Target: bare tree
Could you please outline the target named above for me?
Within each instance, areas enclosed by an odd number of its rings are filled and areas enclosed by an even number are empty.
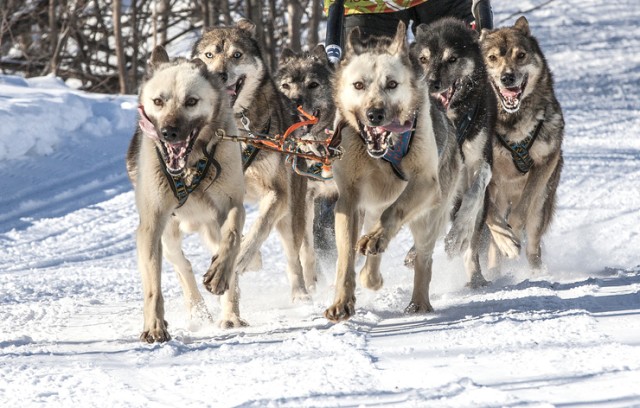
[[[125,64],[125,57],[122,38],[121,17],[122,0],[113,0],[113,28],[115,40],[115,49],[116,53],[119,82],[120,93],[125,94],[127,93],[127,86]]]
[[[287,0],[288,24],[288,31],[289,47],[295,52],[301,52],[301,26],[302,20],[303,10],[298,0]]]

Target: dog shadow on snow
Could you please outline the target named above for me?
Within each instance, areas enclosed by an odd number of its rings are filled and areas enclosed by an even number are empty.
[[[432,330],[438,326],[449,326],[467,321],[478,320],[488,316],[498,316],[507,314],[544,312],[543,319],[559,318],[572,313],[581,314],[585,312],[596,314],[606,313],[608,316],[640,314],[640,296],[636,293],[580,294],[581,289],[587,291],[590,286],[600,289],[604,288],[627,287],[634,284],[640,284],[640,268],[636,268],[631,272],[607,268],[596,277],[591,277],[577,282],[561,283],[544,280],[526,280],[513,284],[501,284],[506,278],[499,278],[487,287],[477,290],[465,289],[464,293],[460,292],[462,298],[482,296],[488,299],[480,300],[462,301],[450,306],[438,307],[437,297],[434,303],[436,310],[432,315],[417,316],[413,319],[403,319],[408,315],[398,312],[373,311],[381,318],[394,320],[387,323],[382,322],[376,326],[372,333],[373,337],[401,335],[411,332],[415,333],[421,329]],[[491,294],[508,293],[514,295],[507,298],[491,297]],[[517,292],[532,292],[534,293],[517,296]],[[571,296],[571,291],[576,292],[577,296]]]

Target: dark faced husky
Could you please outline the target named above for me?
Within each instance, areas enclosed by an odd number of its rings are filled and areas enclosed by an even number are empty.
[[[561,147],[563,138],[564,122],[561,108],[554,94],[552,75],[536,39],[532,36],[526,18],[520,17],[512,27],[489,31],[483,29],[480,41],[490,80],[498,100],[498,117],[496,127],[496,137],[493,143],[494,167],[492,180],[488,188],[491,201],[487,222],[493,238],[489,253],[489,268],[497,267],[499,256],[517,257],[519,253],[519,244],[522,234],[526,233],[526,252],[529,264],[534,270],[541,268],[541,238],[548,228],[554,214],[557,188],[563,163]],[[507,217],[507,224],[502,220]]]
[[[295,175],[282,154],[243,145],[243,156],[245,173],[246,199],[259,204],[259,214],[247,235],[243,238],[239,260],[239,272],[246,271],[259,253],[260,248],[275,225],[279,233],[287,259],[287,271],[291,285],[293,300],[309,298],[308,289],[315,284],[315,269],[303,274],[303,269],[308,270],[314,262],[300,259],[300,250],[306,227],[306,179]],[[284,98],[278,91],[266,68],[255,38],[255,24],[243,18],[233,27],[217,27],[206,30],[193,47],[193,56],[203,60],[211,73],[217,74],[224,83],[230,98],[239,129],[245,131],[242,135],[253,134],[282,135],[293,122],[293,113],[285,105]]]
[[[486,189],[491,178],[492,144],[496,113],[496,102],[494,94],[489,84],[476,32],[471,30],[462,21],[452,18],[444,18],[430,25],[417,26],[416,41],[411,48],[412,57],[423,69],[429,92],[434,103],[444,111],[456,130],[456,137],[462,152],[464,164],[461,199],[458,203],[452,226],[445,240],[445,247],[450,256],[464,251],[465,268],[469,279],[468,285],[474,287],[488,284],[480,271],[479,254],[480,238],[486,215],[485,206]]]
[[[127,171],[135,189],[136,204],[140,219],[137,235],[137,249],[138,265],[142,278],[144,305],[144,325],[141,340],[148,342],[169,340],[160,283],[162,255],[173,265],[179,276],[188,308],[192,314],[210,318],[196,284],[190,263],[183,254],[181,244],[183,232],[199,232],[214,255],[211,265],[204,277],[204,285],[212,294],[223,295],[222,322],[223,327],[243,324],[239,315],[236,266],[245,214],[243,199],[244,189],[239,145],[220,140],[218,134],[222,131],[232,134],[238,132],[221,81],[208,72],[203,62],[197,59],[190,61],[182,58],[170,61],[165,50],[159,46],[153,52],[149,65],[150,76],[142,85],[139,98],[139,126],[130,144],[127,156]]]
[[[296,53],[285,47],[279,61],[279,67],[274,79],[279,89],[290,101],[293,109],[298,107],[318,118],[318,123],[302,128],[297,136],[305,139],[325,141],[328,137],[327,130],[332,129],[335,116],[335,108],[332,92],[332,83],[334,70],[328,59],[323,45],[319,45],[309,52]],[[335,244],[333,206],[337,197],[337,190],[331,178],[330,170],[324,169],[319,161],[297,159],[305,173],[309,173],[308,190],[308,205],[307,216],[312,219],[307,223],[308,228],[302,248],[303,252],[308,251],[318,251],[326,254],[326,258],[334,258]],[[317,146],[309,145],[304,150],[320,155],[328,153]],[[303,258],[310,259],[309,255]]]
[[[406,27],[401,21],[394,38],[363,38],[359,28],[354,29],[348,37],[345,56],[336,73],[335,100],[338,109],[336,121],[344,123],[342,134],[343,159],[333,164],[334,177],[339,193],[336,209],[336,240],[338,253],[335,301],[325,312],[325,317],[333,322],[348,319],[355,312],[355,258],[358,253],[366,255],[366,261],[360,273],[360,284],[371,289],[379,289],[383,282],[380,272],[381,255],[404,224],[408,224],[413,235],[416,249],[414,286],[411,302],[405,310],[408,314],[433,311],[429,298],[429,288],[432,270],[432,254],[435,243],[449,219],[450,208],[455,197],[462,164],[453,129],[444,115],[430,103],[426,90],[410,60],[406,42]],[[362,224],[368,233],[359,237]]]

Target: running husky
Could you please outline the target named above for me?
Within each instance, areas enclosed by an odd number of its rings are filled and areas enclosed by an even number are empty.
[[[327,140],[327,129],[332,129],[335,116],[335,107],[332,94],[332,82],[334,70],[328,59],[323,45],[319,45],[309,52],[295,53],[286,47],[283,51],[279,61],[279,68],[274,78],[277,85],[282,93],[291,101],[292,109],[299,107],[318,118],[318,122],[300,130],[299,137],[312,140]],[[314,247],[320,251],[334,256],[335,244],[333,206],[337,197],[337,189],[329,174],[322,167],[319,162],[297,159],[306,172],[310,174],[308,184],[308,205],[307,216],[309,217],[307,233],[303,242],[303,251],[314,251]],[[320,152],[315,149],[308,149],[312,152],[321,154],[326,152]],[[317,204],[315,214],[313,204]]]
[[[485,193],[491,177],[492,153],[492,142],[496,116],[496,101],[495,96],[489,84],[476,32],[467,27],[463,21],[452,18],[444,18],[430,25],[417,26],[416,41],[411,48],[411,56],[423,69],[430,93],[437,106],[444,111],[456,130],[456,136],[464,161],[461,201],[457,202],[453,224],[445,240],[445,248],[451,257],[464,251],[465,268],[469,279],[468,286],[475,287],[488,285],[481,272],[479,258],[480,239],[486,215]]]
[[[363,286],[377,291],[384,283],[380,271],[381,255],[404,224],[408,223],[416,246],[414,285],[412,299],[405,312],[420,313],[433,311],[429,298],[429,288],[432,271],[432,254],[435,243],[449,219],[450,209],[456,194],[462,163],[453,128],[443,113],[430,103],[426,90],[410,60],[406,42],[406,26],[400,21],[394,38],[363,37],[357,27],[348,36],[345,57],[336,73],[335,100],[338,110],[336,121],[345,123],[341,131],[344,157],[333,165],[334,177],[339,193],[336,209],[336,238],[338,254],[335,301],[323,314],[333,322],[347,319],[355,313],[355,259],[357,252],[367,256],[359,280]],[[363,224],[367,233],[358,239]]]
[[[153,50],[149,65],[149,77],[141,87],[139,102],[139,126],[129,146],[126,163],[129,177],[134,187],[140,222],[137,231],[137,249],[138,265],[142,278],[144,305],[144,327],[140,339],[149,342],[169,340],[160,283],[162,255],[173,265],[180,279],[187,305],[192,315],[210,318],[196,284],[191,266],[181,249],[182,232],[199,232],[214,256],[210,266],[204,277],[204,286],[212,293],[223,296],[221,325],[225,327],[244,324],[239,315],[236,264],[245,216],[243,201],[244,189],[239,145],[219,140],[220,129],[232,135],[237,131],[224,89],[219,79],[208,73],[205,64],[197,58],[191,61],[181,58],[171,61],[162,46]]]
[[[307,180],[294,174],[289,164],[285,163],[285,156],[277,152],[257,149],[243,144],[243,158],[245,175],[246,199],[259,204],[259,214],[247,235],[243,238],[238,265],[239,273],[247,270],[259,253],[260,248],[275,225],[279,233],[287,259],[287,271],[291,285],[292,300],[309,300],[308,288],[315,285],[315,272],[313,254],[308,251],[301,254],[300,250],[306,227],[305,200]],[[293,114],[285,103],[284,97],[279,93],[262,59],[255,36],[255,26],[250,20],[242,19],[233,27],[216,27],[206,30],[203,35],[194,45],[192,54],[205,62],[210,72],[218,75],[224,83],[231,100],[231,104],[239,129],[255,134],[282,135],[294,121]],[[313,257],[308,259],[304,255]]]
[[[519,17],[514,26],[491,31],[482,30],[480,41],[491,83],[499,101],[496,129],[496,137],[493,143],[494,167],[492,180],[488,188],[492,202],[487,219],[487,224],[492,232],[493,240],[489,248],[488,268],[497,268],[500,255],[516,258],[519,254],[521,234],[526,233],[526,253],[530,267],[534,270],[541,268],[541,237],[546,232],[554,214],[556,202],[556,190],[559,183],[563,160],[561,146],[563,138],[564,122],[562,111],[554,93],[552,75],[536,39],[531,34],[526,17]]]

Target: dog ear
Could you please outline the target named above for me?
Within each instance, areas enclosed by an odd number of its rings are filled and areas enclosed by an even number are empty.
[[[362,41],[362,32],[358,26],[356,26],[349,32],[347,40],[347,44],[346,49],[348,54],[354,53],[354,54],[358,55],[362,53],[364,48]]]
[[[295,54],[290,48],[286,47],[282,50],[279,60],[280,64],[284,64],[288,62],[291,58],[295,57]]]
[[[415,37],[416,39],[420,36],[424,35],[428,29],[428,25],[424,23],[422,23],[416,27],[416,32]]]
[[[322,44],[317,44],[319,45],[315,46],[311,52],[311,56],[315,58],[320,62],[327,65],[329,64],[329,62],[324,45]]]
[[[152,52],[148,62],[148,66],[150,73],[156,70],[161,64],[168,63],[170,60],[168,55],[164,47],[160,46],[156,46]]]
[[[485,40],[487,36],[490,32],[490,30],[485,28],[483,28],[480,33],[479,40],[479,42],[481,42]]]
[[[204,72],[208,72],[207,67],[205,62],[199,58],[196,57],[191,59],[191,63],[193,64],[199,69]]]
[[[253,37],[255,36],[256,32],[256,25],[251,20],[244,18],[242,18],[237,22],[236,27],[242,30],[247,32]]]
[[[528,21],[525,16],[522,16],[517,19],[513,27],[519,30],[523,33],[528,36],[531,34],[529,26]]]
[[[407,41],[406,38],[407,36],[405,23],[401,19],[398,24],[397,30],[394,38],[392,43],[389,48],[390,51],[395,54],[399,54],[406,51],[406,45]]]

